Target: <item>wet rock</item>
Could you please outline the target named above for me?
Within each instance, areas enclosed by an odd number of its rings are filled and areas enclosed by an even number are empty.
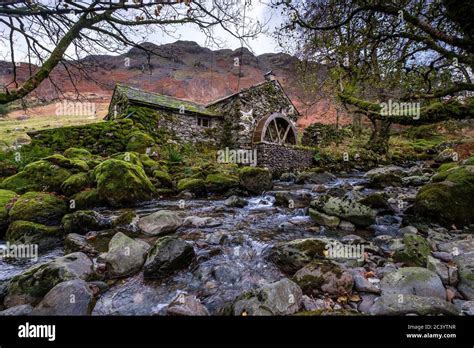
[[[144,274],[145,278],[164,278],[177,271],[186,267],[191,263],[195,256],[193,247],[183,240],[173,236],[166,236],[158,239],[153,247],[149,251],[144,267]]]
[[[66,212],[67,208],[64,200],[52,194],[39,192],[29,192],[19,197],[13,205],[9,212],[9,217],[11,221],[20,220],[33,222],[49,226],[55,226],[59,225],[62,217]]]
[[[310,311],[325,310],[332,309],[321,299],[314,299],[306,295],[303,295],[302,300],[302,309],[306,311]]]
[[[59,258],[53,261],[43,264],[34,266],[22,273],[14,277],[9,284],[7,296],[5,298],[4,303],[7,308],[21,304],[37,304],[45,294],[56,285],[62,282],[75,279],[88,279],[93,273],[93,265],[91,260],[84,254],[80,252],[76,252]]]
[[[363,276],[364,269],[353,269],[349,271],[351,273],[353,277],[355,290],[356,290],[360,292],[365,292],[369,293],[380,294],[381,292],[380,288],[378,283],[373,283]]]
[[[430,178],[426,176],[420,175],[422,176],[411,176],[402,178],[402,182],[403,186],[422,186],[431,180],[430,179]]]
[[[369,313],[373,315],[405,315],[409,314],[428,315],[457,315],[459,314],[455,307],[450,303],[437,297],[426,297],[409,294],[400,295],[396,294],[388,294],[380,297],[375,301],[373,306],[370,308]]]
[[[332,297],[337,297],[349,294],[352,290],[354,283],[353,277],[350,273],[331,261],[327,260],[315,260],[296,272],[293,278],[295,282],[299,285],[305,294],[314,295],[319,295],[326,294]]]
[[[335,216],[331,216],[320,212],[314,209],[310,208],[308,211],[310,216],[311,217],[313,221],[322,226],[325,226],[331,228],[335,228],[339,226],[340,220],[339,218]]]
[[[33,310],[33,307],[29,304],[25,304],[21,305],[15,306],[2,311],[0,311],[0,316],[26,316],[30,315]]]
[[[339,217],[341,219],[346,220],[358,226],[369,226],[375,222],[375,211],[364,205],[352,200],[326,196],[321,196],[311,202],[310,207],[323,212],[326,214]]]
[[[356,226],[350,222],[346,221],[341,221],[338,227],[341,231],[349,233],[355,232],[356,228]]]
[[[431,256],[428,256],[427,263],[427,269],[428,269],[437,274],[445,285],[456,285],[458,281],[457,268],[444,263],[437,259]]]
[[[213,269],[212,273],[215,279],[219,281],[224,283],[233,284],[239,280],[240,278],[240,273],[238,269],[225,265],[218,265]]]
[[[474,316],[474,301],[462,301],[462,304],[460,305],[460,309],[463,314],[470,316]]]
[[[393,238],[392,236],[388,235],[380,235],[378,236],[377,236],[372,240],[374,244],[380,247],[380,248],[385,254],[390,255],[397,251],[403,250],[404,246],[404,245],[401,239],[397,238]]]
[[[31,314],[34,315],[59,315],[63,316],[72,315],[90,315],[93,304],[93,293],[88,284],[83,279],[76,279],[57,284],[56,286],[51,289],[34,309]]]
[[[203,227],[201,228],[208,227],[216,227],[221,225],[222,223],[213,218],[209,217],[189,216],[184,219],[183,224],[184,227],[190,227],[188,226],[197,227]]]
[[[325,184],[337,179],[336,176],[330,173],[324,171],[320,169],[316,169],[318,170],[308,171],[304,172],[299,175],[298,176],[296,182],[298,184],[316,184],[318,185]]]
[[[109,244],[109,249],[107,253],[104,257],[108,276],[112,278],[117,278],[130,276],[140,271],[145,261],[147,253],[150,247],[146,242],[139,240],[135,240],[120,232],[114,235]]]
[[[461,254],[454,257],[455,262],[458,267],[458,271],[459,279],[458,289],[466,299],[470,300],[474,300],[474,251],[465,254]]]
[[[288,172],[284,173],[282,173],[280,177],[280,181],[285,182],[295,182],[297,178],[297,177],[294,173]]]
[[[159,236],[167,234],[174,233],[177,229],[183,225],[183,220],[178,213],[168,210],[161,210],[141,218],[138,223],[138,227],[145,233],[149,235],[155,236]]]
[[[364,177],[369,180],[369,186],[375,188],[384,188],[390,186],[400,186],[402,182],[402,177],[407,176],[404,168],[396,166],[385,166],[387,167],[376,168],[369,171],[365,173]]]
[[[427,261],[428,256],[430,255],[431,249],[429,244],[426,239],[418,235],[410,233],[406,233],[403,237],[403,242],[404,246],[401,250],[396,250],[393,256],[393,259],[398,262],[403,262],[407,266],[425,266]]]
[[[271,249],[268,256],[270,260],[276,264],[282,271],[288,274],[293,274],[300,269],[315,259],[321,259],[325,258],[325,254],[327,242],[323,240],[315,238],[308,238],[304,239],[299,239],[287,242],[281,242],[274,245]]]
[[[297,284],[286,278],[284,278],[276,282],[262,286],[261,288],[248,292],[238,297],[232,306],[232,314],[237,316],[245,314],[246,315],[256,316],[265,315],[291,315],[297,312],[300,308],[303,294],[302,291]]]
[[[205,196],[207,192],[207,189],[205,180],[198,178],[185,178],[178,181],[177,188],[181,193],[188,192],[193,194],[199,197],[201,196]]]
[[[234,207],[241,208],[245,207],[248,204],[247,200],[244,199],[235,195],[231,196],[224,201],[224,204],[229,207]]]
[[[456,161],[454,160],[458,155],[453,148],[447,148],[440,152],[435,158],[435,162],[440,163],[446,163]]]
[[[239,181],[238,177],[229,174],[219,173],[209,174],[206,178],[205,183],[209,192],[222,193],[228,192],[230,190],[237,188],[239,185]]]
[[[101,200],[108,203],[111,207],[121,207],[132,206],[138,203],[152,199],[156,193],[155,188],[146,175],[142,166],[133,164],[124,160],[114,159],[108,159],[100,164],[95,168],[93,173],[97,186],[98,195]]]
[[[239,173],[239,184],[241,189],[246,190],[249,194],[253,194],[257,195],[261,194],[265,191],[268,191],[272,189],[273,185],[271,178],[271,175],[268,169],[256,167],[246,166],[241,169]]]
[[[208,310],[201,303],[195,296],[189,295],[180,294],[175,300],[170,303],[166,310],[167,315],[174,316],[208,316],[209,314]]]
[[[461,254],[471,253],[474,249],[474,239],[468,238],[469,239],[458,240],[441,243],[438,244],[438,247],[439,251],[444,252],[450,254],[453,258],[453,256],[457,256]]]
[[[449,262],[453,260],[453,255],[447,252],[437,251],[439,252],[432,252],[433,257],[434,257],[444,262]]]
[[[369,314],[370,310],[378,296],[373,294],[362,294],[361,297],[362,301],[358,304],[358,311],[365,314]]]
[[[406,234],[416,234],[418,233],[418,229],[416,227],[412,226],[404,226],[406,227],[400,228],[399,233],[402,237],[403,236]]]
[[[28,221],[17,220],[11,223],[7,231],[5,238],[11,244],[20,244],[27,245],[34,244],[38,245],[39,252],[43,252],[56,246],[60,243],[63,233],[58,226],[48,226]]]
[[[282,206],[289,208],[304,208],[308,206],[312,198],[311,194],[305,191],[279,191],[275,193],[275,201],[277,205]]]
[[[445,300],[446,298],[446,292],[441,280],[437,274],[427,269],[419,267],[404,267],[406,268],[401,268],[394,272],[385,275],[381,282],[382,295],[393,294],[397,295],[401,294],[405,295],[408,294],[427,297],[436,297]]]
[[[67,214],[63,217],[61,223],[62,227],[66,233],[70,233],[85,234],[90,231],[97,231],[107,229],[112,226],[112,222],[110,218],[104,216],[95,211],[91,210],[79,210],[69,214]]]

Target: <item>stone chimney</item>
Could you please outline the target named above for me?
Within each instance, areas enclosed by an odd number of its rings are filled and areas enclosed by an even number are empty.
[[[276,80],[276,77],[272,70],[271,70],[264,74],[264,76],[266,81],[272,81]]]

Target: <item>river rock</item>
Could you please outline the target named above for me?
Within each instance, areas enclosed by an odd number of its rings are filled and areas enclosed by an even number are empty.
[[[235,195],[231,196],[224,201],[224,204],[229,207],[234,207],[241,208],[245,207],[248,204],[247,200],[244,199]]]
[[[149,235],[156,236],[160,236],[168,234],[173,233],[180,227],[183,225],[183,220],[178,213],[173,211],[167,210],[161,210],[141,218],[138,223],[138,227],[145,233]]]
[[[335,216],[331,216],[318,211],[318,210],[310,208],[308,212],[313,221],[322,226],[325,226],[329,228],[335,228],[339,226],[340,220],[339,218]]]
[[[33,310],[33,307],[29,304],[22,304],[24,305],[19,305],[12,307],[9,308],[0,312],[0,316],[26,316],[30,315]]]
[[[56,315],[66,316],[71,315],[90,315],[93,304],[93,293],[88,284],[83,279],[76,279],[60,283],[51,289],[41,301],[34,309],[31,314],[34,315],[47,315],[45,316]]]
[[[427,259],[430,254],[431,250],[430,245],[426,239],[418,235],[411,233],[406,233],[403,237],[403,248],[396,250],[393,256],[393,259],[398,262],[403,262],[407,266],[426,266]]]
[[[474,251],[471,252],[455,256],[454,260],[458,267],[458,271],[459,279],[458,289],[466,299],[470,300],[474,300]]]
[[[346,221],[341,221],[339,224],[338,229],[344,232],[351,233],[355,232],[356,228],[356,226],[350,222]]]
[[[395,294],[386,294],[375,300],[374,305],[370,308],[369,313],[373,315],[405,315],[409,314],[428,315],[459,315],[458,310],[450,303],[437,297],[430,297],[418,296],[410,294],[399,295]]]
[[[360,292],[365,292],[369,293],[380,294],[381,292],[380,288],[377,283],[373,283],[363,276],[364,269],[351,269],[350,272],[351,273],[353,277],[355,290],[359,291]]]
[[[422,186],[431,180],[430,179],[430,178],[426,176],[421,175],[419,176],[411,176],[402,178],[402,182],[403,186]]]
[[[10,307],[28,303],[33,305],[38,303],[44,295],[56,285],[62,282],[75,279],[88,279],[93,273],[93,266],[92,261],[83,253],[77,252],[59,258],[50,262],[44,264],[33,266],[22,273],[12,278],[8,288],[8,292],[5,298],[4,303],[6,307]]]
[[[326,214],[339,217],[341,219],[346,220],[358,226],[368,226],[375,223],[375,211],[368,207],[353,200],[337,198],[338,197],[321,196],[311,202],[310,207],[323,212]]]
[[[16,220],[10,224],[6,234],[5,238],[10,244],[20,245],[18,244],[27,245],[36,244],[40,253],[50,249],[60,244],[63,234],[62,230],[57,226],[48,226],[28,221]]]
[[[338,178],[334,175],[330,173],[321,170],[321,169],[317,169],[319,170],[307,171],[302,173],[297,176],[296,183],[299,184],[313,184],[322,185],[337,179]]]
[[[112,221],[110,218],[106,217],[95,211],[91,210],[79,210],[72,213],[65,215],[62,219],[61,223],[62,227],[66,233],[70,233],[85,234],[90,231],[97,231],[107,229],[112,226]]]
[[[428,256],[427,263],[427,269],[428,269],[437,274],[445,285],[456,285],[458,281],[457,268],[452,266],[450,266],[431,256]]]
[[[438,247],[439,251],[448,253],[449,254],[453,257],[457,256],[461,254],[465,254],[474,251],[474,238],[469,238],[467,239],[457,240],[441,243],[438,244]]]
[[[353,278],[351,274],[336,264],[328,260],[315,260],[296,272],[293,278],[296,283],[300,286],[304,293],[311,295],[319,295],[326,294],[333,297],[345,296],[351,292],[354,284]]]
[[[145,262],[147,252],[150,247],[146,242],[139,240],[135,240],[127,236],[121,232],[119,232],[113,236],[109,243],[109,249],[104,258],[106,265],[107,273],[109,277],[114,278],[126,277],[138,273]]]
[[[49,226],[56,226],[60,224],[62,216],[66,213],[67,209],[65,201],[59,197],[49,193],[37,192],[28,192],[18,198],[9,211],[9,217],[11,221],[19,220],[28,221]]]
[[[183,227],[199,227],[203,228],[216,227],[221,225],[222,223],[211,217],[210,217],[189,216],[184,219],[183,223]]]
[[[438,275],[435,273],[427,269],[419,267],[404,267],[406,268],[401,268],[394,272],[386,274],[381,281],[381,289],[383,295],[392,294],[400,295],[401,294],[405,295],[408,294],[427,297],[436,297],[445,300],[446,298],[446,291]]]
[[[253,194],[257,195],[261,194],[265,191],[268,191],[272,189],[273,185],[270,171],[267,169],[258,167],[246,166],[239,171],[239,184],[241,189],[246,190],[249,194]]]
[[[297,178],[297,177],[294,173],[290,172],[284,172],[286,173],[282,173],[279,180],[283,182],[295,182]]]
[[[173,236],[166,236],[158,239],[153,247],[149,251],[144,267],[144,274],[145,278],[164,278],[177,271],[186,267],[191,263],[195,256],[195,253],[193,247],[183,240]]]
[[[379,188],[384,188],[390,186],[400,186],[402,182],[402,177],[407,176],[404,168],[396,166],[385,166],[387,167],[376,168],[369,171],[365,173],[364,177],[368,179],[370,187]]]
[[[201,303],[196,297],[192,295],[187,295],[181,294],[169,304],[166,310],[167,315],[174,316],[208,316],[209,314],[208,310]]]
[[[261,315],[291,315],[295,313],[300,309],[303,293],[299,286],[287,278],[284,278],[276,282],[262,286],[261,288],[250,291],[238,297],[232,306],[232,314],[237,316],[242,315],[260,316]]]
[[[327,242],[323,240],[315,238],[307,238],[303,239],[299,239],[287,242],[281,242],[274,245],[271,249],[268,256],[270,260],[276,264],[282,271],[288,274],[293,274],[300,269],[315,259],[321,259],[325,258],[325,254]]]
[[[11,203],[13,200],[17,195],[15,192],[7,190],[1,190],[0,188],[0,238],[2,238],[8,227],[9,222],[8,219],[8,212],[11,207]]]
[[[286,207],[287,208],[304,208],[308,206],[312,198],[311,194],[305,191],[276,191],[275,194],[275,201],[277,205]]]

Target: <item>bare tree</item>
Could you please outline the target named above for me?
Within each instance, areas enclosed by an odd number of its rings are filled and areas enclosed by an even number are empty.
[[[4,84],[4,91],[0,93],[0,104],[5,104],[26,97],[44,81],[50,77],[52,72],[58,65],[62,65],[74,84],[75,75],[78,71],[87,74],[87,70],[81,58],[91,54],[108,52],[117,53],[123,52],[126,47],[138,47],[151,54],[160,54],[141,45],[140,37],[144,39],[152,35],[163,33],[173,33],[179,26],[190,25],[206,34],[208,39],[218,43],[213,34],[213,29],[218,26],[240,40],[245,41],[261,32],[262,24],[247,19],[244,30],[239,30],[242,25],[242,9],[243,3],[239,0],[168,0],[46,0],[42,1],[32,0],[8,0],[0,3],[0,44],[3,51],[7,51],[12,65],[12,79]],[[25,81],[18,79],[17,66],[19,59],[17,53],[25,47],[27,51],[29,74]],[[56,87],[53,80],[52,85]]]

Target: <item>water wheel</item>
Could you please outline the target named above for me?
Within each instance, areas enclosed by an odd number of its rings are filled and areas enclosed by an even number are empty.
[[[253,143],[270,143],[282,145],[285,144],[297,144],[297,131],[291,120],[282,114],[278,113],[274,113],[261,119],[256,126],[253,136]]]

